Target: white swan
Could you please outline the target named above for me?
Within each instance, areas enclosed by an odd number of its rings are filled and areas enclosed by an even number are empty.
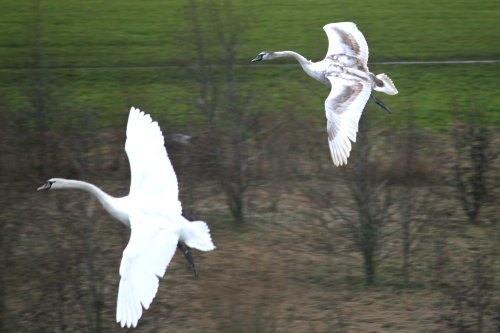
[[[182,216],[181,204],[178,198],[178,186],[176,176],[164,146],[164,139],[157,122],[153,122],[150,116],[132,107],[130,111],[126,133],[127,137],[125,148],[131,168],[131,181],[130,192],[128,196],[117,198],[110,196],[94,185],[86,182],[59,178],[52,178],[37,190],[62,189],[78,189],[86,191],[94,195],[112,216],[131,228],[131,236],[128,244],[124,251],[119,270],[121,278],[119,286],[116,315],[116,320],[122,327],[135,327],[142,314],[142,306],[147,310],[157,292],[159,284],[158,279],[163,276],[170,261],[176,250],[178,242],[184,242],[188,246],[204,251],[209,251],[214,249],[208,227],[205,222],[199,221],[190,222]]]
[[[368,47],[365,39],[354,23],[348,22],[337,23],[327,24],[323,28],[327,35],[329,42],[328,50],[325,58],[318,62],[312,62],[294,51],[284,51],[278,52],[266,51],[259,53],[253,62],[284,57],[291,57],[296,59],[308,75],[331,88],[330,94],[325,101],[329,145],[333,162],[337,166],[346,164],[351,150],[351,141],[355,142],[360,116],[370,95],[378,105],[389,111],[382,103],[371,94],[373,90],[392,95],[399,93],[392,82],[386,74],[375,75],[369,71],[367,66],[368,54]]]

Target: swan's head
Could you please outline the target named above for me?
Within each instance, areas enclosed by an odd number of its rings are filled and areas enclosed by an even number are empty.
[[[262,51],[264,52],[260,52],[252,61],[252,62],[256,62],[260,61],[273,59],[274,52],[268,51]]]
[[[54,178],[47,180],[45,183],[37,188],[37,191],[43,191],[53,189],[62,188],[63,186],[64,180],[59,178]]]

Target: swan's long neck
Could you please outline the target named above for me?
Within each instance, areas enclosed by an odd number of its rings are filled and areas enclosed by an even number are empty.
[[[102,190],[96,186],[90,183],[84,181],[67,179],[61,179],[57,181],[57,187],[54,189],[77,189],[85,191],[91,194],[96,197],[106,211],[114,217],[120,221],[130,227],[130,223],[128,219],[128,215],[123,204],[120,201],[121,198],[116,198],[107,194]]]
[[[303,57],[301,54],[294,51],[276,51],[278,52],[273,52],[273,58],[279,58],[288,57],[296,59],[301,65],[310,63],[310,61]]]
[[[274,52],[272,58],[290,57],[296,59],[303,69],[308,75],[324,84],[329,85],[325,77],[325,71],[322,65],[321,61],[315,63],[307,59],[298,53],[293,51],[280,51]]]
[[[308,65],[312,63],[304,57],[298,53],[293,51],[279,51],[277,52],[273,52],[273,58],[290,57],[296,59],[303,68]]]

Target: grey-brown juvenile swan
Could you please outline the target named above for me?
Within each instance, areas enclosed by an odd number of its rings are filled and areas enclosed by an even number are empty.
[[[358,124],[362,111],[371,95],[375,102],[389,112],[388,108],[372,95],[372,90],[395,96],[398,92],[390,78],[384,74],[375,75],[368,70],[367,62],[369,53],[365,38],[354,23],[350,22],[337,23],[327,24],[323,28],[328,37],[329,45],[326,57],[321,61],[313,62],[294,51],[282,51],[278,52],[266,51],[260,53],[251,62],[270,60],[283,57],[291,57],[296,59],[308,75],[331,88],[330,94],[325,101],[325,107],[327,122],[327,128],[329,145],[333,162],[337,166],[346,164],[351,150],[351,141],[355,142],[358,129]]]
[[[157,292],[159,284],[158,279],[164,275],[165,271],[179,244],[206,251],[215,249],[207,224],[202,221],[189,221],[182,216],[182,208],[178,196],[178,187],[177,178],[164,146],[164,139],[157,122],[153,122],[150,116],[133,107],[130,111],[126,133],[127,137],[125,147],[131,170],[131,183],[129,195],[118,198],[110,196],[93,184],[81,181],[58,178],[51,178],[37,190],[62,189],[77,189],[89,192],[96,197],[107,211],[114,217],[132,229],[129,242],[123,253],[119,271],[121,277],[118,294],[116,314],[116,320],[123,327],[135,327],[142,314],[142,307],[148,309]],[[192,258],[183,252],[193,265]]]

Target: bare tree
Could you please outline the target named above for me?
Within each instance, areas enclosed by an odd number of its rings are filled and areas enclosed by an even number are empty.
[[[381,259],[382,239],[387,236],[385,228],[391,216],[391,210],[393,202],[390,188],[388,184],[388,177],[379,174],[376,165],[372,157],[372,149],[375,144],[375,136],[369,134],[369,120],[367,116],[360,121],[360,131],[357,142],[353,149],[348,165],[341,172],[341,177],[337,179],[346,186],[343,187],[329,183],[328,188],[312,188],[306,189],[306,195],[319,206],[328,210],[329,215],[319,214],[324,226],[332,232],[338,232],[332,224],[331,220],[341,220],[347,231],[346,236],[353,240],[355,247],[362,256],[366,285],[372,285],[376,282],[377,266]],[[345,205],[339,206],[337,202],[349,202]],[[346,193],[340,193],[347,188],[348,193],[346,198]],[[330,170],[334,170],[332,164]]]
[[[40,6],[41,1],[37,0],[33,2],[33,9],[35,18],[33,22],[34,46],[32,52],[33,69],[32,76],[33,74],[34,88],[30,95],[34,113],[33,115],[35,132],[33,136],[28,137],[28,148],[34,147],[35,151],[30,163],[35,163],[35,170],[37,170],[39,175],[45,174],[45,157],[48,152],[46,135],[47,129],[47,107],[49,96],[49,88],[47,66],[47,62],[42,43],[42,18]],[[36,145],[32,145],[32,142],[36,142]]]
[[[12,239],[16,232],[12,230],[8,224],[7,226],[7,219],[3,217],[0,212],[0,332],[7,332],[6,309],[6,301],[7,283],[6,283],[8,267],[8,260],[10,256]],[[5,207],[4,196],[0,199],[0,206]]]
[[[82,206],[82,211],[87,211],[86,213],[88,222],[85,227],[83,238],[84,242],[84,246],[86,273],[88,280],[88,298],[85,302],[86,313],[88,320],[91,325],[93,332],[99,333],[103,331],[103,324],[102,313],[104,300],[103,287],[103,276],[101,268],[98,264],[96,258],[99,251],[99,243],[95,238],[95,221],[92,220],[91,215],[86,208]],[[93,202],[93,198],[89,198],[92,202]],[[79,292],[82,289],[78,289]]]
[[[97,259],[101,251],[100,241],[97,237],[97,225],[101,221],[96,221],[93,215],[96,204],[95,200],[86,193],[77,193],[81,198],[72,209],[77,209],[77,215],[66,208],[62,202],[58,203],[63,216],[73,216],[75,223],[68,223],[67,231],[80,239],[83,251],[82,264],[79,270],[70,274],[66,273],[66,278],[73,281],[71,285],[84,310],[87,323],[91,331],[98,333],[104,331],[102,314],[104,305],[104,294],[103,289],[104,281],[103,264]],[[84,156],[85,152],[91,150],[92,145],[87,138],[91,137],[93,120],[89,113],[82,113],[83,120],[77,117],[73,118],[74,124],[66,124],[65,129],[67,132],[60,135],[66,137],[65,148],[71,157],[68,162],[77,179],[89,173],[88,163]],[[79,127],[79,131],[71,131],[72,127]]]
[[[366,133],[361,133],[352,158],[351,159],[351,168],[347,175],[347,179],[356,210],[356,214],[354,218],[344,214],[343,218],[348,225],[354,240],[355,244],[362,255],[364,262],[365,278],[366,284],[370,285],[374,284],[376,280],[377,258],[381,248],[381,240],[384,235],[384,228],[388,221],[389,217],[389,213],[392,203],[391,191],[387,185],[388,179],[376,180],[370,161],[372,146],[368,140]]]
[[[3,215],[0,211],[0,333],[7,331],[5,326],[6,310],[5,304],[6,294],[6,275],[8,265],[7,260],[9,256],[10,242],[10,237],[11,235],[8,229],[7,223],[7,219],[3,217]],[[0,154],[5,156],[4,142],[6,141],[7,131],[3,117],[3,109],[0,113],[0,133],[2,133],[2,138],[0,138]],[[8,197],[5,193],[0,198],[0,207],[6,207],[6,198]],[[0,160],[0,176],[3,176],[5,168],[2,162]],[[0,108],[2,108],[1,104]]]
[[[494,293],[495,287],[494,270],[495,264],[494,255],[482,249],[472,255],[472,262],[466,262],[464,267],[458,272],[451,274],[448,283],[448,287],[442,290],[446,296],[443,302],[443,311],[441,314],[441,321],[449,328],[461,333],[470,332],[476,332],[480,333],[493,331],[498,327],[498,323],[495,323],[496,309],[494,303]]]
[[[402,259],[401,266],[401,272],[404,285],[408,285],[411,281],[412,256],[419,245],[423,229],[428,225],[432,215],[434,205],[431,197],[428,192],[423,192],[411,187],[403,190],[399,198],[398,205],[399,203],[401,214]]]
[[[459,119],[459,123],[454,127],[453,136],[455,151],[453,166],[454,176],[451,182],[455,188],[457,197],[466,215],[469,222],[473,224],[478,224],[478,218],[480,211],[489,192],[489,175],[494,159],[498,156],[498,152],[493,146],[494,129],[488,127],[486,121],[486,116],[485,112],[478,109],[474,109],[464,113]]]
[[[434,205],[430,193],[425,189],[420,189],[415,182],[415,177],[419,177],[417,168],[418,164],[417,153],[419,141],[421,137],[417,132],[414,121],[413,110],[408,111],[407,126],[404,130],[403,139],[399,140],[402,154],[398,156],[394,167],[403,169],[394,171],[401,173],[402,187],[401,192],[397,197],[397,203],[400,214],[401,239],[402,253],[401,273],[404,285],[409,285],[411,277],[411,258],[413,253],[418,246],[421,238],[424,227],[429,224],[430,219],[434,210]]]
[[[210,149],[218,172],[218,176],[227,200],[232,215],[236,222],[240,224],[244,222],[244,194],[248,187],[248,183],[246,175],[247,167],[247,155],[245,143],[246,120],[250,112],[249,103],[242,95],[238,87],[235,64],[238,45],[241,41],[242,29],[241,18],[234,13],[234,7],[230,1],[226,1],[222,4],[212,1],[200,8],[197,0],[191,0],[188,7],[195,44],[196,63],[194,67],[194,71],[199,87],[199,93],[198,104],[206,117],[210,140]],[[210,52],[214,50],[209,45],[216,45],[215,51],[217,55],[216,60],[210,57]],[[209,22],[203,27],[205,18]]]

